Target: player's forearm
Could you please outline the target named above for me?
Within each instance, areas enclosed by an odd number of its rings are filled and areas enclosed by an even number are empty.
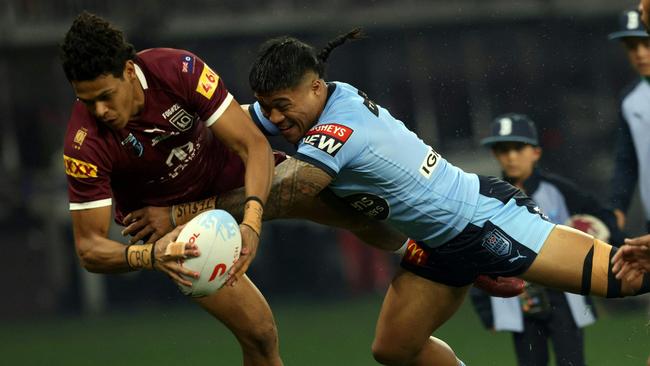
[[[97,273],[119,273],[128,272],[133,270],[127,262],[126,255],[126,250],[127,246],[112,240],[98,236],[88,238],[81,238],[77,239],[77,253],[81,265],[90,272]],[[150,259],[145,256],[144,260]]]
[[[246,166],[245,183],[245,189],[247,197],[253,196],[258,197],[264,202],[268,199],[274,173],[274,160],[272,151],[268,142],[261,134],[261,132],[257,142],[248,147],[244,162]]]

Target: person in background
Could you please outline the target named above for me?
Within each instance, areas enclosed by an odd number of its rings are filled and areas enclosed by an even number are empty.
[[[473,305],[485,327],[492,330],[512,332],[518,366],[549,365],[549,340],[553,348],[557,365],[585,366],[583,327],[592,324],[596,318],[590,298],[563,292],[528,283],[523,294],[512,298],[493,297],[474,287],[470,293]],[[576,227],[606,242],[612,232],[610,243],[619,244],[624,236],[617,227],[613,212],[605,208],[592,196],[584,192],[571,182],[558,176],[543,172],[536,166],[542,153],[535,124],[527,115],[511,113],[496,117],[492,125],[492,134],[481,142],[490,148],[502,171],[503,179],[529,195],[552,222]]]

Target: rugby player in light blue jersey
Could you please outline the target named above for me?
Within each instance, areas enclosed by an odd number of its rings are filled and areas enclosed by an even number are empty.
[[[431,336],[460,306],[471,283],[481,274],[522,277],[528,281],[570,292],[616,298],[650,292],[650,277],[647,273],[632,279],[616,279],[610,264],[615,248],[580,231],[548,222],[533,201],[516,188],[496,178],[467,173],[448,162],[385,109],[371,101],[364,93],[349,84],[324,81],[325,63],[332,49],[360,35],[356,30],[331,41],[319,54],[312,47],[294,38],[284,37],[269,40],[262,45],[249,75],[249,81],[258,101],[248,109],[252,118],[270,134],[280,134],[297,146],[297,155],[276,168],[275,187],[282,193],[274,203],[288,205],[314,197],[327,187],[354,207],[377,219],[385,221],[412,238],[401,263],[402,269],[393,280],[383,303],[372,348],[374,358],[382,364],[455,366],[463,364],[445,342]]]

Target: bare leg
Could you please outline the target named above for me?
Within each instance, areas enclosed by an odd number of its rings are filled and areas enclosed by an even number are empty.
[[[612,248],[609,244],[596,240],[591,236],[580,231],[561,225],[557,225],[545,242],[537,257],[529,269],[522,276],[525,280],[561,290],[580,294],[585,284],[589,284],[589,293],[597,296],[606,297],[608,293],[608,287],[619,285],[612,275],[610,259]],[[637,277],[631,281],[624,279],[620,281],[620,296],[635,295],[642,285],[643,277]],[[586,268],[587,271],[583,277]]]
[[[388,365],[421,365],[456,366],[459,364],[453,350],[444,342],[430,335],[451,317],[462,303],[469,286],[459,288],[451,287],[428,280],[406,271],[400,271],[394,278],[389,288],[382,307],[377,325],[375,339],[372,347],[373,355],[378,362]]]
[[[231,330],[239,342],[242,348],[244,365],[282,365],[279,350],[277,330],[269,305],[259,291],[247,276],[243,276],[234,287],[224,287],[213,295],[194,299],[197,303]]]

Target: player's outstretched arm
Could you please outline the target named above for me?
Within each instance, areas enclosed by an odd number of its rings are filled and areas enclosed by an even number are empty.
[[[274,168],[274,161],[272,151],[268,142],[264,136],[244,112],[234,98],[230,104],[216,122],[209,126],[213,133],[227,146],[238,154],[246,166],[245,181],[246,198],[244,202],[244,216],[240,225],[242,240],[242,248],[239,258],[231,270],[231,278],[227,284],[232,284],[245,273],[255,256],[259,242],[259,238],[261,231],[263,209],[269,194]]]
[[[295,159],[288,159],[277,166],[268,200],[263,215],[264,220],[295,218],[309,220],[321,224],[349,230],[366,243],[381,249],[392,251],[399,249],[406,239],[405,235],[385,224],[370,218],[354,210],[327,189],[323,189],[314,196],[315,192],[332,179],[328,175],[320,176],[320,169]],[[173,224],[184,224],[205,210],[216,208],[228,211],[240,222],[243,217],[243,203],[246,196],[244,187],[224,193],[218,197],[211,197],[203,200],[180,204],[172,207],[157,207],[149,206],[126,215],[125,222],[132,222],[122,233],[134,235],[130,242],[134,243],[150,234],[152,239],[158,238],[173,229]],[[319,176],[320,183],[305,182],[305,180]],[[301,173],[299,169],[307,170]]]
[[[177,282],[192,285],[189,281],[183,279],[180,275],[191,276],[197,276],[197,274],[184,268],[176,263],[176,259],[200,255],[198,248],[193,244],[178,243],[170,244],[177,238],[180,228],[174,231],[154,244],[134,245],[126,246],[108,238],[111,214],[111,206],[71,211],[76,251],[82,266],[90,272],[103,273],[119,273],[142,269],[155,269],[164,272]]]

